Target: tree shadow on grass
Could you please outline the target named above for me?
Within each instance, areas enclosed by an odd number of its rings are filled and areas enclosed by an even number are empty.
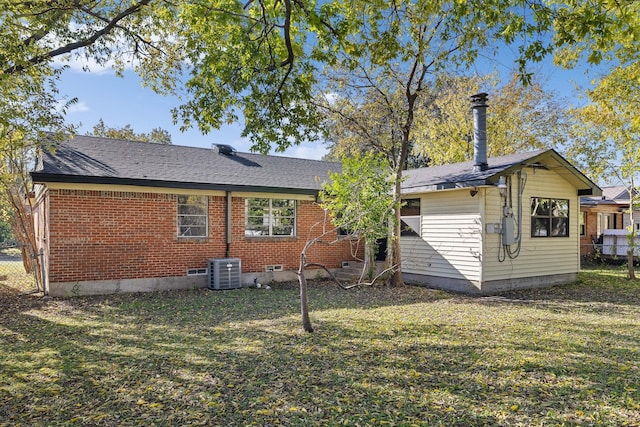
[[[215,291],[204,289],[115,294],[98,296],[86,296],[70,298],[52,298],[48,302],[28,297],[21,299],[0,299],[0,304],[4,303],[8,311],[20,311],[23,306],[28,310],[36,303],[58,310],[80,310],[100,316],[107,311],[119,314],[116,322],[123,324],[144,322],[159,325],[182,325],[186,327],[201,320],[211,328],[232,321],[245,321],[275,319],[290,316],[298,316],[300,311],[299,289],[296,282],[274,283],[271,290],[249,288],[221,291]],[[309,304],[311,310],[343,309],[388,307],[418,303],[424,303],[458,297],[438,290],[409,286],[399,289],[384,287],[343,290],[331,282],[323,281],[309,281]]]
[[[617,313],[621,315],[637,313],[640,308],[640,280],[629,280],[614,270],[588,270],[579,273],[578,280],[574,283],[543,288],[509,291],[493,296],[477,298],[480,302],[488,304],[505,304],[512,303],[542,307],[552,310],[569,311],[590,311],[594,313]]]
[[[213,425],[336,425],[340,424],[447,425],[451,426],[573,424],[633,425],[640,423],[640,396],[636,383],[640,368],[638,315],[630,287],[609,283],[607,273],[593,274],[574,285],[505,294],[496,299],[460,296],[422,288],[371,288],[347,292],[322,282],[310,283],[310,306],[316,333],[301,332],[297,283],[277,285],[270,291],[251,289],[220,292],[197,290],[48,300],[21,297],[0,320],[0,425],[135,425],[141,423],[168,425],[206,424]]]
[[[140,423],[167,425],[203,424],[208,425],[321,425],[361,424],[477,426],[595,424],[594,413],[601,417],[605,426],[633,422],[633,402],[638,402],[638,392],[631,390],[637,374],[638,355],[631,340],[618,343],[607,328],[587,339],[594,326],[584,319],[568,326],[564,316],[542,320],[542,328],[530,330],[500,317],[501,307],[480,310],[474,302],[466,308],[437,299],[411,308],[408,300],[394,306],[381,306],[376,299],[345,314],[340,306],[329,304],[314,314],[318,333],[302,333],[297,316],[255,315],[241,320],[232,309],[214,324],[208,315],[177,317],[169,300],[157,303],[154,315],[140,303],[138,312],[126,314],[121,310],[126,301],[115,298],[89,310],[70,299],[16,315],[11,321],[3,319],[3,327],[13,333],[4,337],[0,389],[0,411],[5,423],[36,425],[136,425]],[[592,341],[602,341],[594,352]]]

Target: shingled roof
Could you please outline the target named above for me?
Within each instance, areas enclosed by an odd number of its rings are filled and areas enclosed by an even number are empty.
[[[500,176],[507,176],[522,168],[529,166],[552,169],[576,186],[579,195],[597,195],[601,194],[600,188],[555,151],[550,149],[507,155],[488,159],[488,168],[483,171],[475,171],[473,161],[409,170],[405,172],[407,178],[402,185],[402,194],[414,194],[423,192],[490,185],[495,185],[498,181]]]
[[[598,197],[582,197],[580,201],[581,205],[585,206],[606,205],[619,205],[628,206],[630,201],[628,189],[624,186],[602,187],[602,195]],[[638,194],[637,189],[634,194]]]
[[[57,182],[132,185],[175,188],[206,189],[233,191],[256,191],[281,193],[314,194],[320,189],[323,181],[327,180],[329,171],[341,171],[340,163],[246,153],[224,154],[213,149],[148,143],[87,136],[76,136],[59,145],[53,152],[44,152],[39,168],[31,174],[35,183]]]

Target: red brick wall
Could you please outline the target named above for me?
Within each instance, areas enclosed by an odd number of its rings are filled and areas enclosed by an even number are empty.
[[[205,268],[209,258],[226,257],[225,226],[225,197],[209,196],[209,238],[177,238],[177,206],[176,195],[147,193],[77,190],[49,190],[49,281],[57,282],[184,276],[188,268]],[[323,220],[325,214],[315,203],[306,201],[297,201],[297,236],[284,238],[248,238],[244,236],[244,198],[233,198],[232,227],[232,239],[229,256],[242,259],[242,272],[263,272],[265,265],[282,264],[285,270],[297,269],[300,253],[308,238],[319,234],[321,227],[310,234],[312,225]],[[330,268],[339,267],[342,261],[352,259],[349,242],[343,242],[337,245],[315,245],[308,253],[309,262],[322,262]],[[331,233],[327,240],[335,240],[335,233]]]
[[[581,211],[586,212],[586,235],[580,237],[581,255],[595,255],[595,248],[592,241],[598,238],[597,228],[598,218],[598,213],[613,213],[615,222],[614,227],[616,229],[623,229],[623,216],[619,211],[621,206],[615,205],[601,205],[591,208],[581,208]]]
[[[580,252],[582,256],[595,254],[595,249],[593,245],[593,240],[597,238],[597,212],[590,210],[581,208],[581,211],[584,211],[586,213],[585,218],[585,229],[586,233],[584,236],[580,236]]]

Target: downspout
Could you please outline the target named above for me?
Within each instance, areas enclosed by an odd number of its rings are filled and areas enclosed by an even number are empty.
[[[226,258],[230,258],[230,247],[232,239],[232,196],[230,191],[226,191],[226,201],[225,224],[225,241],[226,245],[225,256]]]

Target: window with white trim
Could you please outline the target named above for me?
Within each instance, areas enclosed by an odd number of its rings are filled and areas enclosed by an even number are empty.
[[[260,236],[295,236],[296,210],[296,200],[284,199],[258,198],[247,198],[245,201],[245,236],[257,237]]]
[[[536,197],[531,197],[531,237],[569,237],[569,200],[563,199],[556,199]]]
[[[208,236],[208,209],[207,196],[189,195],[177,195],[177,231],[178,237],[196,237],[200,238]]]
[[[586,212],[582,211],[581,213],[580,211],[580,219],[579,217],[580,224],[579,222],[580,230],[580,236],[584,237],[585,235],[586,237]]]

